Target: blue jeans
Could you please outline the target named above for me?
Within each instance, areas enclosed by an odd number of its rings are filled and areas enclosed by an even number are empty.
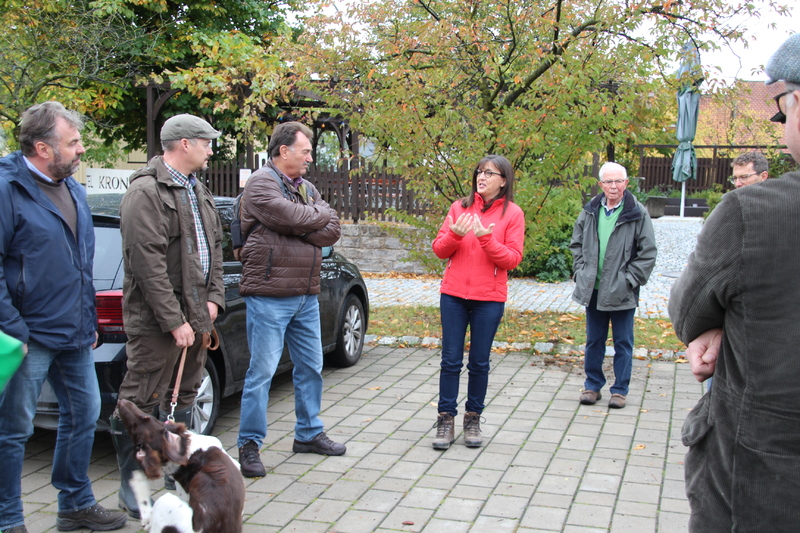
[[[323,363],[318,295],[304,295],[287,297],[248,296],[244,298],[247,306],[247,334],[251,357],[242,394],[238,447],[249,441],[255,441],[260,448],[267,433],[267,409],[271,383],[282,354],[285,340],[294,366],[293,373],[296,423],[295,428],[295,439],[308,442],[325,429],[320,418],[323,379],[321,374]]]
[[[457,402],[467,326],[469,325],[471,338],[468,365],[468,387],[465,408],[467,412],[482,413],[487,389],[491,346],[504,312],[504,302],[468,300],[441,293],[440,300],[440,308],[442,328],[442,355],[439,386],[439,397],[438,411],[457,415]]]
[[[21,497],[21,478],[26,442],[33,433],[33,421],[38,397],[45,379],[49,381],[57,397],[60,411],[57,437],[52,466],[52,483],[58,490],[58,511],[71,512],[90,507],[96,503],[88,473],[97,420],[100,413],[100,394],[91,347],[62,351],[50,349],[34,341],[29,341],[27,354],[18,370],[0,396],[0,456],[2,463],[0,470],[0,530],[23,525],[24,519]]]
[[[589,305],[586,309],[586,328],[585,367],[586,378],[585,383],[585,389],[599,392],[606,383],[603,368],[608,333],[609,321],[612,327],[615,353],[614,358],[614,365],[615,383],[610,389],[612,394],[616,393],[624,395],[628,394],[632,368],[632,354],[634,341],[633,328],[635,309],[616,311],[597,311],[597,290],[594,289]]]

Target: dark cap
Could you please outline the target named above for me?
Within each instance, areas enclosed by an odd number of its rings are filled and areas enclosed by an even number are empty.
[[[791,36],[780,46],[770,59],[765,69],[766,73],[769,77],[767,84],[771,84],[781,80],[787,82],[796,83],[800,83],[800,33]]]
[[[181,114],[172,117],[167,120],[162,127],[160,137],[162,141],[167,141],[184,139],[217,139],[222,133],[216,130],[205,120],[196,116],[188,114]]]

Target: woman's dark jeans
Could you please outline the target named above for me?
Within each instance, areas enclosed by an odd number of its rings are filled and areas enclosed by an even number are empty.
[[[491,346],[504,311],[505,302],[468,300],[444,294],[440,296],[440,308],[442,327],[442,356],[440,376],[440,395],[438,411],[457,416],[457,409],[460,373],[463,365],[463,356],[467,326],[469,325],[471,336],[468,365],[468,387],[465,411],[482,413],[487,389]]]

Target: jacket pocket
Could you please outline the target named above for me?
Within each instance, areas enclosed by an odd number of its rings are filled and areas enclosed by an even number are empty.
[[[273,256],[273,250],[274,249],[270,248],[268,253],[267,260],[265,267],[265,275],[264,279],[268,281],[271,277],[272,262]]]
[[[19,269],[16,286],[14,292],[11,294],[13,306],[17,309],[20,315],[24,316],[26,311],[25,306],[26,302],[25,297],[26,284],[25,283],[25,270],[26,266],[25,255],[20,256]],[[6,275],[12,274],[8,271],[11,269],[6,269]]]
[[[796,504],[800,497],[800,458],[795,454],[777,454],[751,448],[743,444],[736,447],[733,463],[731,508],[734,514],[733,519],[738,531],[749,532],[782,532],[797,531],[800,520],[800,507]]]
[[[705,438],[713,425],[710,420],[709,394],[705,394],[700,400],[685,419],[682,430],[682,443],[686,446],[690,447],[685,457],[685,466],[684,470],[686,493],[691,506],[692,516],[702,517],[705,504],[709,494],[710,464],[710,454],[708,448],[708,442]]]
[[[630,287],[624,271],[615,271],[613,280],[610,280],[607,288],[608,292],[608,296],[605,302],[603,302],[605,307],[616,308],[622,308],[622,306],[635,307],[635,301],[633,297],[633,292]]]
[[[709,431],[713,425],[710,419],[710,408],[709,403],[710,394],[705,394],[699,401],[686,418],[683,425],[681,437],[683,445],[688,447],[696,445]]]

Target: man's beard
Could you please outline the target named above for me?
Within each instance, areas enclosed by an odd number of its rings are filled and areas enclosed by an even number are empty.
[[[54,160],[48,164],[48,170],[55,181],[60,181],[75,174],[79,167],[79,162],[73,162],[65,163],[62,157],[58,151],[54,149]]]

